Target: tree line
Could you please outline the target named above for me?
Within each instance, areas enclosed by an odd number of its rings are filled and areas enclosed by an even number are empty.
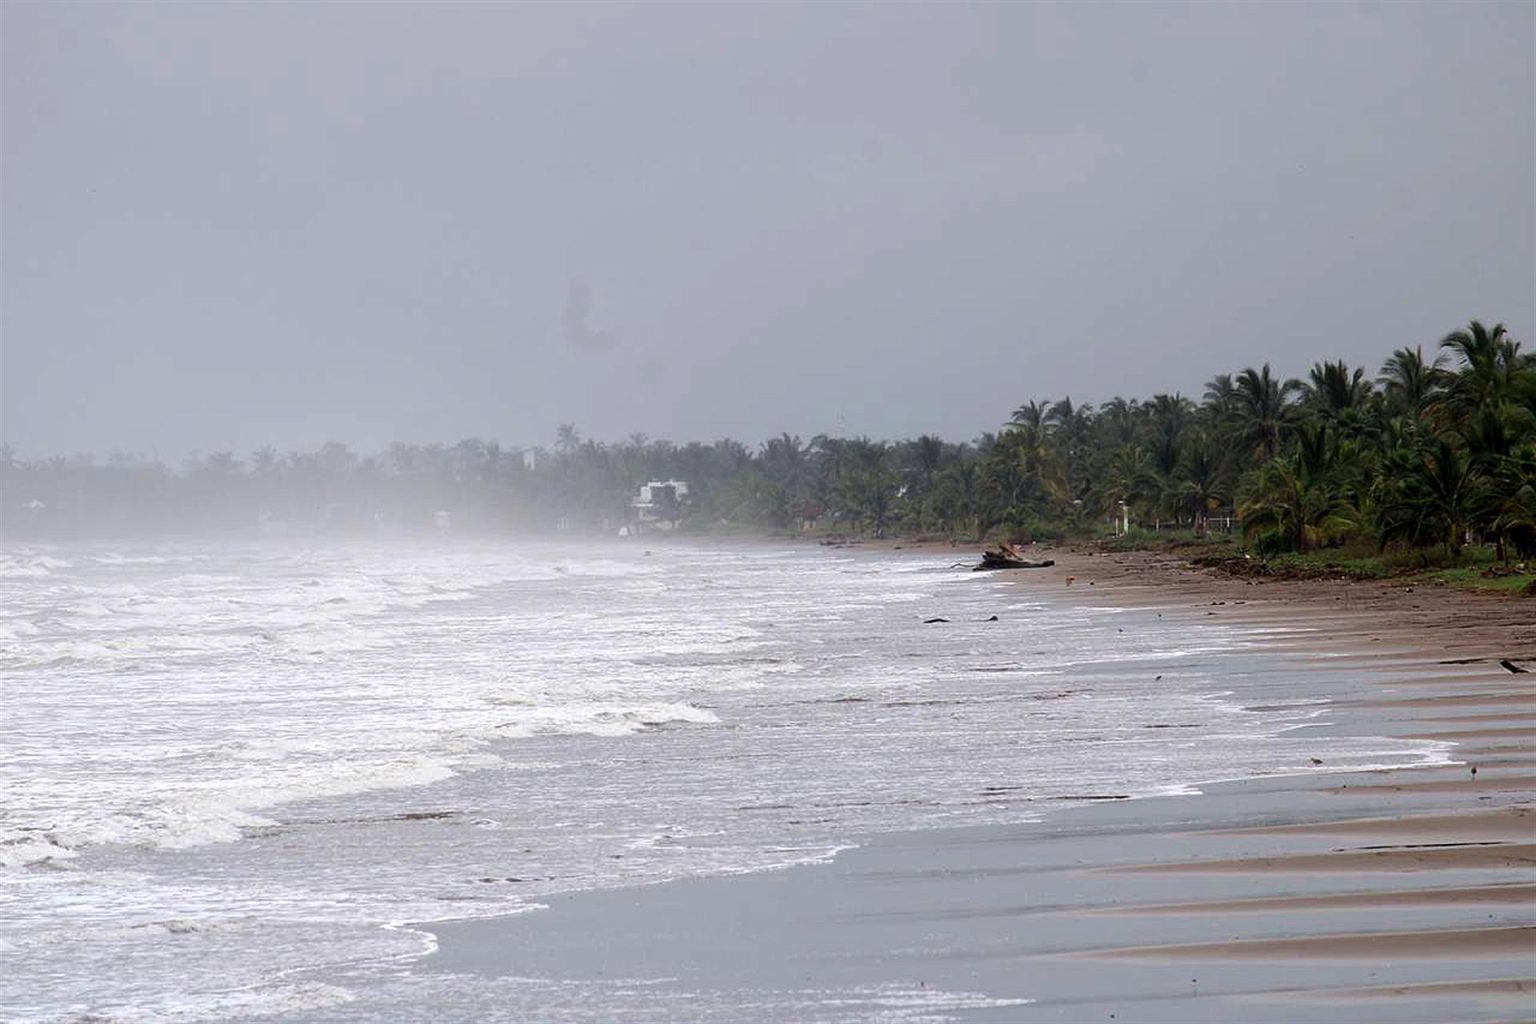
[[[441,527],[448,512],[455,529],[540,531],[616,529],[633,521],[635,491],[648,480],[685,479],[689,496],[675,513],[680,528],[938,534],[967,539],[1087,536],[1122,528],[1233,529],[1261,552],[1304,551],[1350,543],[1440,551],[1456,559],[1467,542],[1492,545],[1500,558],[1536,555],[1536,361],[1503,328],[1474,321],[1431,348],[1400,347],[1373,373],[1342,361],[1318,362],[1302,379],[1280,379],[1268,364],[1210,378],[1199,401],[1176,393],[1087,405],[1069,399],[1026,401],[997,430],[960,444],[929,435],[898,441],[782,434],[754,448],[732,439],[682,445],[634,434],[620,443],[600,443],[562,424],[551,448],[518,449],[472,438],[451,446],[399,444],[367,456],[334,442],[313,451],[217,452],[175,469],[133,456],[24,459],[0,449],[0,527],[12,534],[248,529],[349,532]]]

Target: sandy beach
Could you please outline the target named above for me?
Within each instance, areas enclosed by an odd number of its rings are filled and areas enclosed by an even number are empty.
[[[757,1004],[798,1005],[796,1019],[842,1019],[830,992],[865,990],[896,1020],[1338,1021],[1521,1020],[1536,1016],[1536,880],[1534,675],[1511,673],[1499,661],[1536,667],[1536,602],[1374,583],[1249,581],[1213,577],[1166,556],[1053,552],[1055,568],[1010,573],[1019,588],[1055,588],[1077,601],[1165,608],[1274,631],[1262,642],[1313,657],[1329,698],[1326,731],[1452,741],[1454,764],[1349,773],[1315,772],[1214,783],[1196,795],[1104,800],[1047,811],[1040,823],[876,835],[824,865],[553,897],[543,913],[430,926],[441,947],[416,970],[629,985],[654,1019],[755,1019]]]

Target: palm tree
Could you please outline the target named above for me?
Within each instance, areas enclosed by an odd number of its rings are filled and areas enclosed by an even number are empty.
[[[1197,433],[1186,448],[1175,487],[1175,492],[1190,512],[1196,532],[1204,532],[1211,512],[1223,507],[1230,498],[1229,458],[1226,450],[1204,433]]]
[[[1018,430],[1010,430],[986,446],[979,486],[989,506],[987,520],[989,524],[1007,523],[1016,528],[1022,524],[1027,507],[1037,496],[1038,463],[1031,461],[1029,446],[1020,438]]]
[[[1009,423],[1016,427],[1044,432],[1046,425],[1047,408],[1046,404],[1039,401],[1032,400],[1014,410]]]
[[[925,434],[918,437],[911,445],[912,460],[925,493],[931,488],[933,480],[942,463],[944,455],[944,442],[938,436]]]
[[[251,461],[252,469],[255,474],[262,476],[268,476],[277,471],[279,463],[278,451],[272,445],[265,445],[252,452]]]
[[[855,521],[868,524],[877,537],[883,536],[892,518],[897,490],[897,480],[889,468],[886,447],[862,437],[846,443],[840,477],[836,482],[836,493],[844,508]]]
[[[995,451],[998,456],[1013,459],[1016,471],[1009,476],[1012,481],[1010,506],[1021,507],[1021,503],[1028,503],[1037,513],[1044,510],[1052,500],[1062,500],[1066,494],[1066,483],[1047,421],[1044,404],[1032,402],[1015,413],[1015,418],[1000,439]]]
[[[1177,441],[1182,433],[1192,422],[1195,409],[1194,402],[1176,393],[1172,395],[1158,394],[1142,407],[1149,419],[1154,432]]]
[[[1178,518],[1181,508],[1178,474],[1184,451],[1184,435],[1194,415],[1194,404],[1180,395],[1157,394],[1140,408],[1147,419],[1150,436],[1147,443],[1157,475],[1159,516],[1166,512]]]
[[[1508,556],[1506,540],[1512,543],[1521,558],[1536,557],[1536,442],[1530,442],[1516,449],[1500,463],[1496,484],[1489,501],[1489,526],[1496,539],[1498,559],[1505,560]]]
[[[1272,459],[1278,452],[1283,433],[1288,429],[1295,415],[1291,396],[1303,389],[1301,383],[1293,378],[1280,382],[1272,376],[1270,365],[1266,362],[1261,370],[1245,369],[1237,377],[1234,390],[1235,416],[1242,442],[1265,459]]]
[[[981,540],[982,533],[980,496],[982,482],[981,463],[979,459],[966,457],[963,452],[948,466],[939,479],[941,497],[939,513],[947,518],[950,531],[955,532],[958,525],[964,524],[974,539]]]
[[[730,438],[721,438],[708,447],[712,467],[717,467],[713,472],[717,475],[725,475],[742,471],[750,464],[751,454],[745,444]]]
[[[1047,423],[1056,431],[1066,433],[1074,433],[1080,430],[1090,422],[1093,414],[1093,408],[1090,404],[1075,405],[1069,396],[1049,406],[1045,418]]]
[[[1474,319],[1466,330],[1451,331],[1440,343],[1441,349],[1449,349],[1461,359],[1463,365],[1449,380],[1444,400],[1456,417],[1465,417],[1479,407],[1513,399],[1523,388],[1520,379],[1522,371],[1529,369],[1529,360],[1521,357],[1518,343],[1509,338],[1503,325],[1499,324],[1490,329]]]
[[[1201,405],[1201,410],[1210,426],[1226,424],[1236,416],[1238,409],[1238,400],[1232,376],[1228,374],[1218,374],[1207,382]]]
[[[913,478],[906,489],[906,501],[909,508],[913,511],[918,529],[925,529],[930,519],[935,516],[942,519],[942,513],[933,507],[936,477],[944,461],[945,445],[940,437],[926,434],[904,444],[905,454],[909,464],[909,473]]]
[[[1459,559],[1468,528],[1483,497],[1474,461],[1463,454],[1445,436],[1437,436],[1399,465],[1399,472],[1387,496],[1378,509],[1378,525],[1383,543],[1399,538],[1418,546],[1433,541],[1444,543],[1453,559]]]
[[[803,484],[807,468],[807,451],[799,436],[792,436],[786,432],[764,444],[759,457],[765,471],[774,482],[790,490],[797,490]]]
[[[1445,355],[1439,352],[1432,362],[1427,362],[1421,347],[1409,348],[1405,346],[1395,351],[1383,365],[1377,379],[1383,387],[1389,410],[1414,417],[1419,416],[1439,395],[1445,379],[1444,365]]]
[[[1328,421],[1337,422],[1351,411],[1359,411],[1371,398],[1373,391],[1372,384],[1364,379],[1364,368],[1351,369],[1343,360],[1316,363],[1309,372],[1309,380],[1301,385],[1305,402],[1318,414]]]
[[[1101,441],[1108,449],[1135,443],[1138,431],[1139,404],[1135,402],[1130,402],[1117,396],[1104,405],[1100,412],[1099,421],[1103,434]]]
[[[1339,480],[1339,445],[1325,422],[1300,424],[1297,431],[1298,445],[1288,456],[1270,459],[1248,475],[1238,495],[1238,509],[1245,535],[1258,538],[1261,542],[1305,552],[1356,526],[1359,518]]]
[[[771,439],[763,445],[758,461],[763,473],[764,498],[770,520],[776,525],[783,526],[795,518],[804,518],[808,470],[807,453],[799,437],[784,433],[779,437]]]
[[[1075,405],[1069,396],[1051,406],[1047,414],[1046,422],[1054,442],[1063,480],[1065,496],[1070,499],[1083,500],[1092,484],[1092,461],[1095,453],[1092,435],[1095,423],[1093,407],[1087,404]],[[1074,502],[1074,511],[1081,507]]]
[[[1151,500],[1158,494],[1160,481],[1158,472],[1148,451],[1143,447],[1127,445],[1120,448],[1111,456],[1100,479],[1100,484],[1094,495],[1095,511],[1100,514],[1115,513],[1120,504],[1138,508]]]

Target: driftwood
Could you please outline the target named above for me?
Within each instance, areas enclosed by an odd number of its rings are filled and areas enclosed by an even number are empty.
[[[1034,568],[1041,568],[1054,566],[1054,559],[1032,560],[1025,558],[1019,548],[1014,545],[1003,543],[996,548],[983,551],[981,563],[973,567],[973,571]]]

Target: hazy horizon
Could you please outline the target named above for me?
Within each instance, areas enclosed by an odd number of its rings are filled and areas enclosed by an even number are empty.
[[[0,439],[27,456],[122,450],[177,460],[193,451],[311,448],[332,439],[362,451],[475,437],[552,448],[558,423],[606,441],[637,432],[682,443],[729,436],[751,444],[782,432],[971,440],[1031,397],[1198,396],[1210,375],[1268,362],[1284,377],[1337,357],[1374,372],[1394,347],[1433,344],[1469,320],[1502,321],[1529,350],[1536,320],[1536,5],[681,6],[10,4],[0,8],[3,86],[0,102]]]

